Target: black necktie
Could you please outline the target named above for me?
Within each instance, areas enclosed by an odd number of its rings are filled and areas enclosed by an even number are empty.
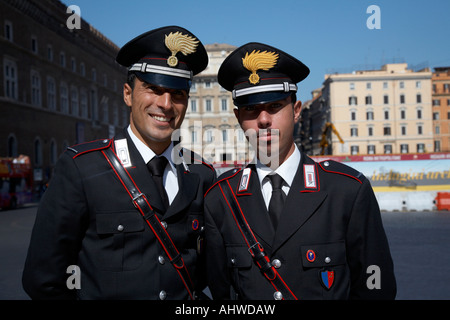
[[[163,183],[163,177],[164,171],[168,161],[167,160],[164,156],[159,157],[155,156],[154,156],[152,160],[147,163],[148,168],[152,175],[152,177],[159,191],[162,200],[165,207],[165,209],[167,209],[169,205],[168,197],[165,189]]]
[[[278,224],[279,219],[284,206],[285,197],[286,197],[285,193],[281,189],[283,181],[284,181],[282,177],[276,174],[266,176],[270,179],[272,186],[272,193],[271,198],[269,204],[269,214],[275,230]]]

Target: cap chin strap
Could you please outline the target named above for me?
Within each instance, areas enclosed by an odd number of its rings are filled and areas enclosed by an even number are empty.
[[[260,85],[262,86],[260,86],[247,88],[235,90],[232,91],[232,95],[233,99],[235,99],[239,97],[252,94],[264,92],[278,91],[287,92],[296,92],[297,90],[297,85],[286,82],[283,83],[277,84]]]
[[[184,78],[188,79],[192,81],[193,75],[192,71],[183,70],[179,69],[171,68],[149,64],[144,62],[145,63],[136,63],[131,66],[129,70],[130,71],[136,71],[146,73],[156,73],[161,74],[178,77]]]

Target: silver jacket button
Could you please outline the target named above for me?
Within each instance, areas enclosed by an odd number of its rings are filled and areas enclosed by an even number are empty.
[[[158,258],[158,262],[162,265],[165,264],[165,258],[164,257],[160,255]]]
[[[278,269],[279,268],[281,267],[281,261],[278,259],[274,259],[272,262],[272,266],[273,266]]]
[[[121,232],[124,230],[124,226],[122,225],[118,225],[117,229],[120,233]]]
[[[330,257],[326,257],[325,259],[325,263],[327,263],[327,264],[331,262],[331,258]]]
[[[283,298],[283,296],[281,292],[277,291],[276,291],[273,296],[275,300],[282,300]]]
[[[167,225],[168,226],[166,222],[165,221],[161,221],[161,225],[162,225],[164,229],[167,229]]]
[[[167,296],[167,293],[163,290],[161,291],[160,291],[159,295],[159,299],[161,300],[165,300]]]

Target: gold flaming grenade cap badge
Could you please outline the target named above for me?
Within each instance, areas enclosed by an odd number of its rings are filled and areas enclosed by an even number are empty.
[[[249,55],[248,51],[243,59],[242,57],[243,66],[252,73],[249,77],[250,83],[255,85],[259,83],[261,77],[256,73],[258,70],[262,70],[267,71],[275,66],[279,57],[278,53],[265,51],[261,52],[260,50],[253,50]]]
[[[166,47],[170,50],[172,54],[167,60],[167,64],[171,67],[175,67],[178,63],[178,59],[175,55],[179,52],[183,53],[186,56],[192,53],[196,52],[197,47],[199,42],[196,38],[179,32],[172,33],[172,31],[169,35],[165,35],[165,43]]]

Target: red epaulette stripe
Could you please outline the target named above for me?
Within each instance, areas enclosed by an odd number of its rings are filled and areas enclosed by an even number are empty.
[[[204,197],[206,197],[206,196],[211,189],[213,188],[219,183],[225,180],[229,179],[233,177],[241,171],[243,169],[238,169],[234,174],[230,176],[217,181],[205,192]]]

